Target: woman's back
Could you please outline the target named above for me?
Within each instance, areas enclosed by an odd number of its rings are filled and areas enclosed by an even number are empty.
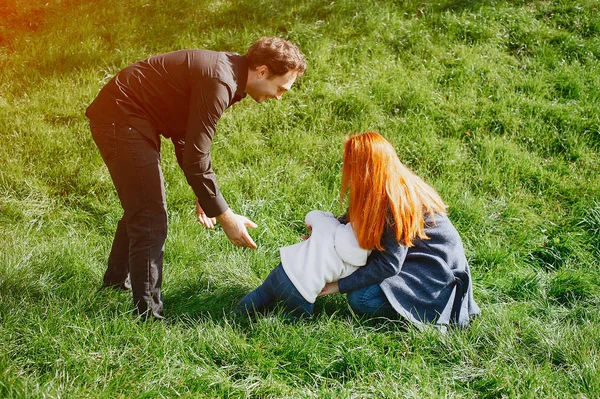
[[[380,285],[393,307],[403,316],[414,322],[434,322],[445,325],[453,320],[461,325],[466,325],[470,316],[480,312],[473,299],[469,268],[460,236],[447,216],[435,215],[435,225],[431,218],[427,217],[426,233],[430,240],[415,240],[412,247],[404,247],[398,244],[392,234],[384,234],[385,248],[378,256],[404,258],[399,273],[383,280]]]

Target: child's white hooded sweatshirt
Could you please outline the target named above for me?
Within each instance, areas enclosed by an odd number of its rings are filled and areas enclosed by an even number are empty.
[[[341,224],[330,212],[314,211],[307,213],[305,221],[312,229],[311,236],[306,240],[299,243],[281,248],[280,253],[282,265],[287,275],[297,289],[308,303],[314,303],[326,283],[334,282],[349,275],[359,267],[364,266],[371,251],[360,248],[355,235],[350,224]]]

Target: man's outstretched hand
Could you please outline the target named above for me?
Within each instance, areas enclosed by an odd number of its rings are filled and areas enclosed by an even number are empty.
[[[197,197],[196,200],[196,213],[198,222],[203,225],[207,228],[212,229],[216,224],[216,218],[214,217],[208,217],[203,210],[199,203]]]
[[[255,228],[258,226],[249,219],[241,215],[234,214],[229,208],[226,212],[216,217],[216,219],[221,225],[225,233],[233,245],[247,247],[255,250],[258,246],[256,244],[247,232],[246,227]]]

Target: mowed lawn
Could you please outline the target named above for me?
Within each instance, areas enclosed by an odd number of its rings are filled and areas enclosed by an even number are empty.
[[[600,4],[591,0],[525,1],[227,0],[5,0],[0,2],[0,398],[598,398],[600,391]],[[142,323],[134,317],[129,293],[98,291],[121,208],[107,170],[91,138],[84,111],[103,85],[124,66],[154,54],[185,48],[243,52],[260,35],[282,36],[298,44],[308,59],[308,71],[282,100],[256,104],[249,98],[227,110],[219,124],[211,153],[219,184],[232,209],[254,220],[260,227],[250,232],[260,247],[254,251],[233,247],[220,229],[206,230],[195,221],[193,194],[176,162],[170,141],[162,143],[170,226],[166,249],[163,290],[167,320]],[[279,261],[279,247],[297,242],[304,232],[304,214],[313,209],[342,213],[338,200],[343,141],[346,134],[378,130],[394,144],[401,160],[437,189],[450,207],[450,216],[464,240],[482,315],[466,330],[414,329],[393,320],[363,320],[353,314],[342,294],[318,299],[313,319],[291,324],[277,310],[253,321],[230,314],[237,301],[261,282]]]

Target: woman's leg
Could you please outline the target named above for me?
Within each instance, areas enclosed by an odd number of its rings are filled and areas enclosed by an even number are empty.
[[[397,314],[389,302],[378,284],[374,284],[352,292],[348,293],[347,297],[350,305],[355,312],[359,314],[381,317],[389,317],[394,316]]]

